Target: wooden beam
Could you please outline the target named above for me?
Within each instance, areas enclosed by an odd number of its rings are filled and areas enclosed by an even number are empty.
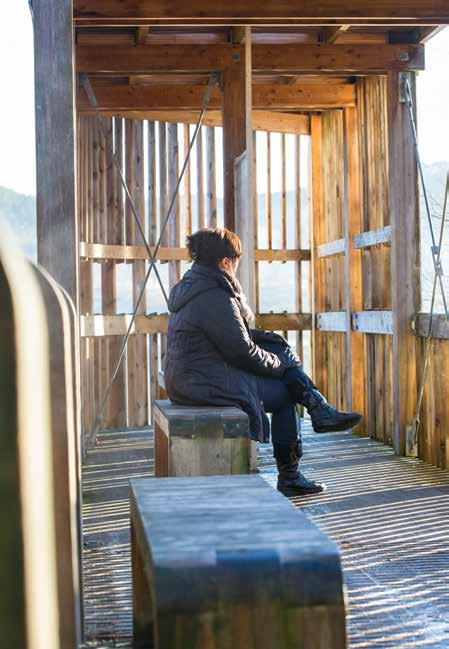
[[[360,72],[382,72],[394,70],[424,69],[424,45],[343,45],[278,44],[274,45],[252,45],[253,72],[288,73],[298,74],[328,72],[337,73]],[[227,68],[244,56],[244,46],[225,44],[201,45],[105,45],[101,47],[79,44],[76,49],[76,59],[77,71],[88,74],[99,73],[121,76],[143,75],[158,71],[197,72],[210,72]]]
[[[419,271],[419,225],[417,169],[411,126],[406,104],[400,101],[400,79],[398,74],[392,72],[388,75],[387,90],[388,126],[389,186],[392,234],[391,243],[392,304],[393,316],[393,438],[395,451],[402,456],[406,451],[407,432],[413,421],[416,402],[416,358],[415,341],[410,331],[410,322],[419,307],[420,282]]]
[[[255,45],[253,49],[253,72],[287,72],[291,73],[320,72],[372,72],[384,72],[390,70],[407,70],[411,69],[420,70],[424,69],[424,47],[420,45],[385,45],[381,46],[363,45],[323,45],[283,44],[279,45]]]
[[[34,4],[34,28],[36,108],[36,173],[37,249],[38,261],[68,293],[78,308],[78,235],[75,175],[75,146],[73,41],[72,0],[37,0]]]
[[[131,321],[132,315],[87,315],[81,317],[81,337],[124,336]],[[268,313],[268,314],[256,314],[256,326],[267,330],[278,331],[293,330],[310,330],[312,322],[311,314]],[[169,313],[161,314],[137,315],[131,331],[131,335],[163,333],[167,333],[169,318]]]
[[[433,314],[432,318],[431,335],[433,338],[442,339],[449,339],[449,323],[445,314]],[[430,314],[426,313],[417,313],[411,322],[411,328],[416,335],[420,337],[427,337],[429,328]]]
[[[212,3],[205,0],[192,0],[187,4],[181,1],[168,3],[164,0],[134,0],[126,2],[122,0],[74,0],[74,18],[80,24],[131,24],[135,23],[184,24],[190,21],[200,25],[220,22],[231,24],[242,20],[246,25],[266,22],[270,24],[290,24],[294,21],[310,22],[315,20],[324,23],[334,20],[339,23],[397,21],[429,21],[436,24],[449,23],[449,10],[446,0],[384,0],[381,4],[372,0],[319,0],[312,2],[305,0],[286,0],[282,2],[275,0],[266,0],[263,4],[256,0],[236,0],[226,3]]]
[[[127,111],[170,110],[200,110],[204,99],[205,86],[201,85],[194,86],[184,85],[114,85],[106,86],[102,84],[93,86],[100,110],[112,113],[123,113]],[[256,84],[252,86],[253,110],[315,110],[356,106],[355,86],[351,84],[330,85],[325,83],[307,84],[290,85],[280,84],[264,85]],[[78,94],[77,107],[79,113],[94,113],[83,88]],[[212,93],[209,105],[209,109],[220,109],[222,104],[222,95],[218,87]]]
[[[374,230],[368,231],[355,235],[354,240],[354,247],[357,249],[370,247],[381,244],[389,244],[391,241],[391,225]]]
[[[260,110],[262,111],[253,111],[253,129],[261,131],[269,131],[290,133],[300,135],[310,135],[310,118],[308,115]],[[114,116],[121,117],[125,115],[129,119],[145,119],[153,121],[174,122],[188,124],[195,124],[198,122],[199,112],[191,111],[173,110],[167,111],[151,110],[153,111],[127,111],[126,113],[103,111],[103,116]],[[222,126],[222,115],[221,111],[206,111],[203,123],[206,126]]]

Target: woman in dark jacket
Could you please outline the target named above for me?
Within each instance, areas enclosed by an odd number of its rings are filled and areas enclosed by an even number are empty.
[[[237,235],[225,229],[204,229],[190,236],[187,243],[193,266],[171,291],[169,301],[170,317],[165,374],[165,387],[171,400],[178,403],[196,405],[227,405],[238,406],[248,414],[252,439],[268,441],[269,424],[265,412],[272,412],[271,433],[279,475],[277,488],[287,495],[318,493],[324,489],[324,485],[308,480],[299,472],[299,461],[302,455],[296,404],[303,404],[310,414],[316,432],[347,430],[360,420],[358,413],[341,413],[329,405],[302,369],[300,361],[283,337],[273,333],[250,328],[248,322],[253,317],[236,277],[241,250],[241,242]]]

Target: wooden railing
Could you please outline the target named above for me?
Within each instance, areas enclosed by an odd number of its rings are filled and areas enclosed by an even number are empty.
[[[79,469],[80,465],[78,377],[76,367],[77,322],[72,304],[64,292],[45,271],[25,260],[8,232],[2,228],[0,234],[0,430],[1,451],[0,496],[4,520],[0,528],[0,575],[3,586],[0,597],[2,613],[2,638],[11,646],[29,649],[75,649],[81,640],[80,516]]]

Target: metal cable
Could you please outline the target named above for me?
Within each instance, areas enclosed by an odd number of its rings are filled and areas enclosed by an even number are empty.
[[[153,267],[167,306],[168,306],[168,297],[156,266],[154,262],[154,256],[145,236],[139,216],[136,209],[129,189],[122,171],[121,165],[115,153],[112,139],[111,137],[110,148],[112,158],[117,170],[133,215],[149,257],[150,263]],[[102,137],[104,141],[105,149],[108,145],[108,136],[105,130],[102,118],[100,113],[98,103],[93,88],[87,75],[81,74],[80,78],[90,104],[94,108],[96,117]]]
[[[90,438],[95,443],[96,437],[104,410],[106,404],[109,397],[112,386],[117,376],[135,320],[146,286],[162,243],[163,238],[178,194],[183,177],[187,167],[192,149],[203,120],[206,109],[209,103],[213,87],[217,84],[219,77],[218,73],[214,71],[211,75],[204,97],[198,121],[185,156],[184,162],[164,220],[161,229],[152,257],[153,263],[149,266],[140,290],[128,328],[122,343],[117,361],[101,402],[99,410],[95,418],[92,428]]]
[[[432,243],[432,257],[434,268],[434,277],[430,309],[428,330],[426,336],[426,344],[423,364],[421,373],[416,411],[416,415],[413,421],[413,445],[416,444],[420,423],[420,413],[424,392],[424,388],[427,372],[434,313],[437,281],[439,282],[443,304],[447,321],[449,321],[449,312],[443,284],[443,274],[441,262],[441,253],[449,190],[449,172],[447,176],[444,201],[443,211],[439,235],[438,246],[437,246],[434,232],[430,207],[419,150],[418,143],[417,129],[414,117],[414,107],[412,94],[408,78],[406,78],[404,83],[405,91],[405,101],[409,111],[412,132],[417,159],[420,178],[426,210],[427,219],[429,227]]]

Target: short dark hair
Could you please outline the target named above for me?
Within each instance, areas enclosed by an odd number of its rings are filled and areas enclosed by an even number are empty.
[[[242,252],[242,246],[240,238],[234,233],[226,228],[206,228],[198,231],[187,237],[186,243],[191,260],[205,266],[217,266],[220,261],[224,258],[236,258],[241,256]]]

